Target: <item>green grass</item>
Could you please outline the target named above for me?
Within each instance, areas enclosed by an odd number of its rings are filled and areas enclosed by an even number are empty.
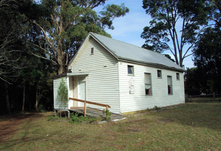
[[[71,124],[67,121],[49,121],[47,120],[51,113],[41,113],[30,117],[17,127],[17,131],[11,139],[0,142],[0,150],[78,150],[195,150],[221,150],[221,103],[189,103],[187,104],[176,108],[166,109],[159,112],[150,112],[145,115],[129,117],[124,121],[101,124],[94,123],[90,124]]]
[[[221,102],[221,97],[216,97],[214,101],[214,98],[212,97],[204,97],[203,95],[200,97],[194,97],[192,98],[188,97],[186,101],[190,102],[194,102],[197,103],[202,102],[206,103],[211,102],[211,103],[215,101],[215,102]]]

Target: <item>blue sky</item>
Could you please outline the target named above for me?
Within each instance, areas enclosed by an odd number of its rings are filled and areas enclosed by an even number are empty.
[[[124,17],[116,18],[115,18],[113,22],[114,30],[107,30],[108,33],[111,34],[112,38],[115,39],[128,43],[141,47],[144,44],[145,40],[140,37],[141,33],[143,32],[143,28],[148,25],[149,25],[149,21],[151,20],[151,17],[145,13],[145,11],[142,7],[142,0],[108,0],[105,4],[105,5],[110,4],[115,4],[119,5],[123,3],[126,4],[124,5],[130,9],[130,11]],[[184,63],[185,67],[190,67],[190,68],[194,66],[193,64],[192,57],[190,56],[184,60]],[[95,10],[98,11],[102,10],[103,6],[100,6],[100,7]],[[165,51],[164,53],[168,53],[169,55],[169,51]]]

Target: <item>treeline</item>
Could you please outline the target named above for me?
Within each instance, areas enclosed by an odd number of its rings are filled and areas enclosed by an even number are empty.
[[[205,27],[202,33],[196,38],[198,38],[194,46],[193,53],[193,60],[196,67],[188,69],[187,70],[185,77],[185,85],[186,93],[189,95],[195,95],[204,93],[205,94],[221,94],[221,38],[221,1],[219,0],[215,0],[213,1],[206,1],[208,5],[211,4],[210,7],[210,14],[207,19],[210,25]]]
[[[105,30],[106,28],[113,29],[112,22],[116,17],[124,16],[130,10],[123,5],[104,5],[106,0],[44,0],[40,1],[26,0],[0,0],[0,69],[0,114],[9,114],[13,112],[18,112],[48,110],[53,110],[53,91],[52,80],[53,76],[66,72],[69,62],[76,52],[86,36],[90,32],[94,32],[111,37]],[[104,7],[100,13],[94,11],[95,8],[102,5]]]
[[[183,67],[183,60],[192,56],[196,68],[188,69],[185,75],[185,89],[187,94],[199,94],[204,93],[208,94],[217,93],[221,93],[221,39],[221,0],[148,0],[143,0],[143,7],[151,19],[148,26],[144,27],[141,37],[146,40],[143,47],[158,52],[164,52],[168,50],[177,64]]]

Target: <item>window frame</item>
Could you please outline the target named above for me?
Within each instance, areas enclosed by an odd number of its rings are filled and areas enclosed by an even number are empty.
[[[134,66],[132,65],[127,65],[127,74],[130,76],[134,76]],[[131,72],[130,74],[129,72],[129,68]]]
[[[94,47],[91,47],[91,54],[89,55],[94,55]]]
[[[167,78],[167,89],[168,95],[173,95],[173,87],[172,76],[168,75]],[[170,80],[171,82],[171,86],[169,83],[169,78],[171,78]]]
[[[157,77],[158,79],[162,79],[162,70],[157,70]],[[160,72],[160,77],[159,75]]]
[[[153,92],[152,91],[152,82],[151,73],[144,73],[144,88],[145,96],[152,96]],[[146,83],[147,80],[145,79],[147,74],[148,76],[149,75],[150,80],[149,78],[150,83]],[[146,89],[146,85],[149,85],[150,87],[148,93],[147,92],[148,89]]]

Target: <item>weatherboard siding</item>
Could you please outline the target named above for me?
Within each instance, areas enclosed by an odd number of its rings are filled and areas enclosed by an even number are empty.
[[[99,44],[93,39],[92,38],[88,38],[82,46],[77,55],[73,61],[70,65],[72,68],[72,72],[87,72],[89,73],[87,77],[86,78],[86,100],[110,105],[111,106],[110,111],[115,113],[119,113],[120,109],[119,94],[119,88],[118,67],[118,63],[116,59]],[[92,107],[98,108],[103,110],[105,108],[88,104],[87,106]],[[91,48],[94,48],[94,53],[92,56],[91,52]]]
[[[120,97],[120,101],[121,113],[130,112],[140,110],[144,110],[148,108],[152,108],[155,106],[159,107],[163,107],[177,104],[184,103],[184,90],[183,73],[180,72],[180,80],[176,80],[176,73],[178,72],[168,70],[149,67],[140,65],[127,63],[123,62],[119,62],[119,77]],[[145,95],[145,90],[144,73],[151,73],[152,95]],[[167,76],[172,76],[173,95],[168,95],[167,82]],[[134,76],[130,76],[128,75],[127,66],[130,65],[134,66]],[[129,93],[129,82],[130,80],[134,81],[134,90],[132,94]],[[157,75],[157,70],[161,70],[162,72],[162,78],[158,78]]]

